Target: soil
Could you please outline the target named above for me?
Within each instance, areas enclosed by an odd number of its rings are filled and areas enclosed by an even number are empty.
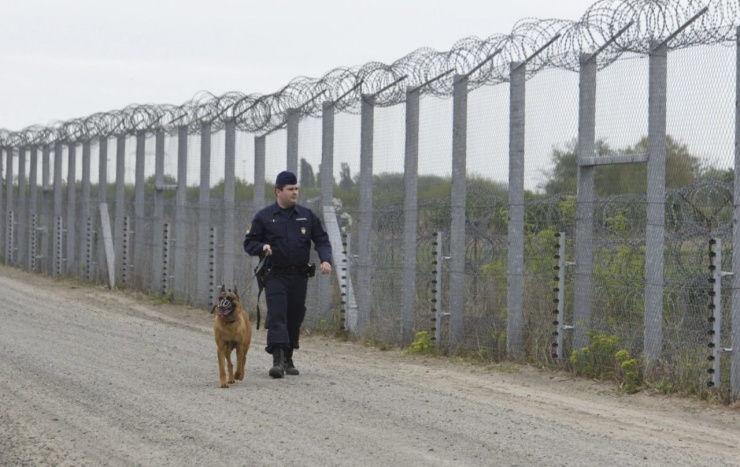
[[[185,465],[458,466],[526,465],[569,466],[604,465],[649,466],[740,465],[740,409],[683,398],[645,393],[626,395],[613,384],[586,380],[566,374],[510,364],[484,365],[381,349],[316,335],[303,337],[294,359],[302,374],[273,380],[267,374],[272,358],[264,352],[265,330],[255,330],[245,380],[220,389],[210,310],[169,304],[158,305],[146,296],[68,280],[57,280],[2,266],[0,270],[0,465],[76,466],[127,465],[181,466]]]

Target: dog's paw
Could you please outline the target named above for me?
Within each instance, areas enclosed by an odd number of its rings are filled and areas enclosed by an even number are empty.
[[[230,378],[232,379],[229,379],[228,383],[230,384],[234,384],[236,382],[234,378]]]
[[[237,380],[242,381],[244,378],[244,374],[238,372],[236,373],[235,374],[235,380]]]
[[[226,381],[223,381],[223,379],[220,383],[220,387],[223,388],[228,388],[229,386]]]

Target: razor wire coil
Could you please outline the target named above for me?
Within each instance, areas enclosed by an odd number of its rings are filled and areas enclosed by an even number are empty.
[[[547,67],[575,71],[579,70],[581,55],[597,51],[620,31],[629,25],[624,33],[600,51],[596,61],[600,70],[626,54],[648,54],[656,43],[667,38],[705,7],[706,12],[675,36],[667,45],[670,50],[710,44],[734,44],[740,7],[736,0],[710,0],[706,4],[698,0],[601,0],[589,7],[579,21],[528,18],[518,21],[509,34],[495,34],[487,38],[467,37],[456,42],[449,51],[420,48],[390,64],[370,62],[360,66],[335,68],[319,78],[297,77],[275,93],[263,95],[231,92],[218,96],[203,91],[182,105],[160,104],[132,104],[122,109],[96,113],[85,117],[55,123],[49,126],[33,125],[18,131],[0,130],[0,147],[40,146],[58,142],[77,143],[111,136],[163,130],[172,134],[182,127],[192,134],[200,132],[206,123],[212,132],[223,129],[226,121],[234,119],[238,130],[256,134],[267,133],[283,127],[288,112],[295,108],[303,118],[321,116],[324,102],[330,102],[337,111],[358,113],[362,94],[375,95],[375,106],[387,107],[405,102],[406,86],[418,86],[451,70],[458,74],[466,74],[475,69],[468,78],[470,90],[509,81],[509,63],[526,61],[557,35],[557,40],[527,62],[527,76],[531,77]],[[451,97],[453,73],[422,87],[421,93],[441,98]]]

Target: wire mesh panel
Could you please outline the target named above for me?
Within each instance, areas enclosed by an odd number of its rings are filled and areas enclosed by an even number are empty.
[[[174,241],[176,249],[180,248],[184,254],[177,256],[181,263],[173,266],[182,274],[183,287],[181,293],[183,301],[194,303],[204,303],[204,298],[198,296],[198,265],[197,261],[198,255],[198,221],[200,211],[198,207],[198,192],[197,187],[200,182],[200,134],[188,134],[185,157],[186,165],[184,194],[178,193],[178,197],[182,196],[184,200],[178,203],[179,208],[183,214],[184,225],[181,231],[176,231]],[[180,178],[180,170],[178,170],[178,187],[184,182]]]
[[[211,206],[209,223],[211,227],[218,226],[214,255],[215,259],[215,269],[212,273],[219,288],[222,284],[229,288],[233,288],[233,262],[230,271],[226,271],[227,264],[224,260],[226,248],[227,230],[230,230],[229,237],[233,245],[233,231],[234,227],[233,212],[233,206],[229,206],[227,211],[226,197],[227,193],[226,173],[227,163],[227,151],[226,130],[212,132],[211,139],[210,180],[211,194]],[[229,164],[230,175],[229,188],[233,192],[233,166],[235,155],[232,140],[229,144],[232,152],[230,156],[231,160]]]
[[[643,340],[642,328],[634,324],[644,321],[646,206],[647,169],[645,163],[599,166],[594,168],[595,191],[598,202],[592,208],[594,223],[592,291],[592,309],[591,322],[586,324],[591,345],[590,354],[598,371],[611,371],[614,352],[622,348],[637,356],[642,350]],[[611,154],[643,154],[647,152],[648,59],[643,56],[627,55],[598,72],[596,89],[595,156],[607,156]],[[561,163],[567,160],[575,147],[566,146],[557,154]],[[584,357],[584,353],[577,353],[578,358]],[[584,352],[580,347],[573,351]]]
[[[574,141],[578,132],[578,74],[562,70],[544,70],[527,82],[525,160],[525,188],[547,194],[527,203],[525,214],[525,285],[524,304],[527,333],[525,347],[537,360],[544,360],[551,356],[553,310],[558,309],[553,290],[559,283],[553,279],[558,276],[557,263],[553,259],[553,245],[559,242],[556,235],[562,232],[569,238],[574,237],[575,227],[575,190],[547,191],[547,183],[561,167],[557,167],[561,149]],[[565,300],[566,308],[572,309],[573,299],[572,290],[566,289]],[[573,271],[566,271],[571,278]]]
[[[418,300],[415,307],[415,332],[426,331],[432,335],[439,334],[442,348],[446,348],[449,337],[449,300],[449,252],[450,204],[452,161],[452,100],[422,94],[419,107],[418,206],[418,217],[417,238],[418,250],[416,282]],[[445,317],[437,321],[432,321],[431,305],[436,298],[435,287],[439,292],[439,300],[435,305]],[[442,247],[441,255],[440,274],[435,274],[437,258],[435,244],[437,233]]]
[[[52,266],[52,244],[51,240],[53,229],[53,202],[52,189],[53,159],[54,155],[50,145],[46,145],[42,148],[41,169],[41,175],[40,228],[41,235],[40,246],[40,261],[39,265],[42,273],[51,274]]]
[[[731,256],[734,149],[734,109],[736,51],[724,44],[673,51],[668,58],[668,98],[666,154],[666,253],[665,274],[667,298],[663,323],[665,371],[678,380],[695,380],[697,388],[702,384],[710,362],[706,358],[710,327],[708,305],[712,300],[710,296],[708,247],[712,238],[720,239],[723,246],[721,271],[731,270]],[[730,347],[730,314],[725,312],[720,334],[724,347]],[[730,298],[730,278],[725,276],[721,302],[729,310]],[[707,74],[701,70],[718,70]]]
[[[133,146],[134,155],[130,160],[133,164],[133,179],[130,186],[132,192],[132,216],[133,233],[131,242],[132,246],[132,262],[130,266],[130,286],[148,292],[158,290],[158,286],[153,283],[153,265],[151,259],[154,255],[154,222],[155,160],[155,135],[150,133],[140,133],[131,139]],[[130,172],[127,165],[127,176]]]
[[[356,293],[358,284],[356,272],[357,262],[357,244],[352,242],[357,240],[358,213],[357,198],[359,193],[357,189],[358,175],[360,168],[360,139],[361,129],[360,115],[353,113],[339,113],[335,111],[334,120],[333,159],[332,167],[322,167],[319,176],[323,182],[324,173],[329,174],[333,193],[332,204],[338,223],[340,235],[340,243],[333,247],[334,269],[337,280],[331,280],[331,295],[328,315],[322,317],[323,322],[319,323],[320,327],[331,329],[348,329],[352,324],[348,320],[356,321],[357,315]],[[328,228],[325,218],[324,225]],[[356,202],[349,202],[352,198]]]
[[[226,248],[232,248],[234,259],[234,282],[244,303],[250,303],[250,310],[254,309],[254,300],[256,300],[256,288],[253,278],[252,263],[243,249],[244,236],[248,226],[257,210],[254,201],[255,180],[254,176],[255,160],[255,135],[237,129],[235,136],[235,157],[234,208],[235,224],[234,245]]]
[[[360,309],[360,313],[367,313],[363,333],[370,338],[393,342],[399,341],[401,311],[399,306],[401,302],[400,287],[401,283],[402,211],[403,189],[402,177],[403,161],[403,139],[404,105],[384,108],[374,107],[373,135],[366,134],[368,138],[372,137],[371,169],[372,177],[372,209],[366,215],[371,223],[369,227],[369,243],[366,251],[369,257],[365,263],[356,265],[358,293],[366,293],[370,303],[366,310]],[[359,235],[351,238],[352,251],[362,254],[362,240]],[[369,289],[365,291],[359,277],[364,272],[369,278]],[[342,179],[347,183],[347,174],[341,174]],[[358,222],[368,221],[359,218]]]
[[[322,211],[320,201],[320,186],[316,176],[316,171],[320,174],[322,151],[322,119],[310,116],[302,119],[299,124],[297,165],[298,169],[296,173],[299,186],[299,203],[312,209],[316,215],[321,216]],[[321,326],[321,322],[324,318],[321,313],[319,303],[319,295],[318,278],[314,277],[308,281],[308,288],[306,298],[306,310],[305,326],[315,328]],[[318,265],[319,261],[315,251],[312,251],[312,257],[311,261]]]

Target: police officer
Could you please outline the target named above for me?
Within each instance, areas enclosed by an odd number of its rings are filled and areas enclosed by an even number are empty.
[[[251,256],[268,256],[266,261],[265,290],[267,306],[265,325],[267,332],[266,352],[273,354],[273,365],[268,374],[274,378],[282,378],[284,374],[295,375],[299,374],[292,361],[293,351],[299,348],[299,331],[306,312],[305,303],[308,277],[312,272],[309,266],[310,250],[312,240],[320,260],[320,272],[328,275],[331,271],[332,252],[330,241],[319,219],[310,209],[297,204],[299,188],[295,174],[284,170],[277,176],[275,184],[276,202],[256,213],[246,232],[243,249]]]

